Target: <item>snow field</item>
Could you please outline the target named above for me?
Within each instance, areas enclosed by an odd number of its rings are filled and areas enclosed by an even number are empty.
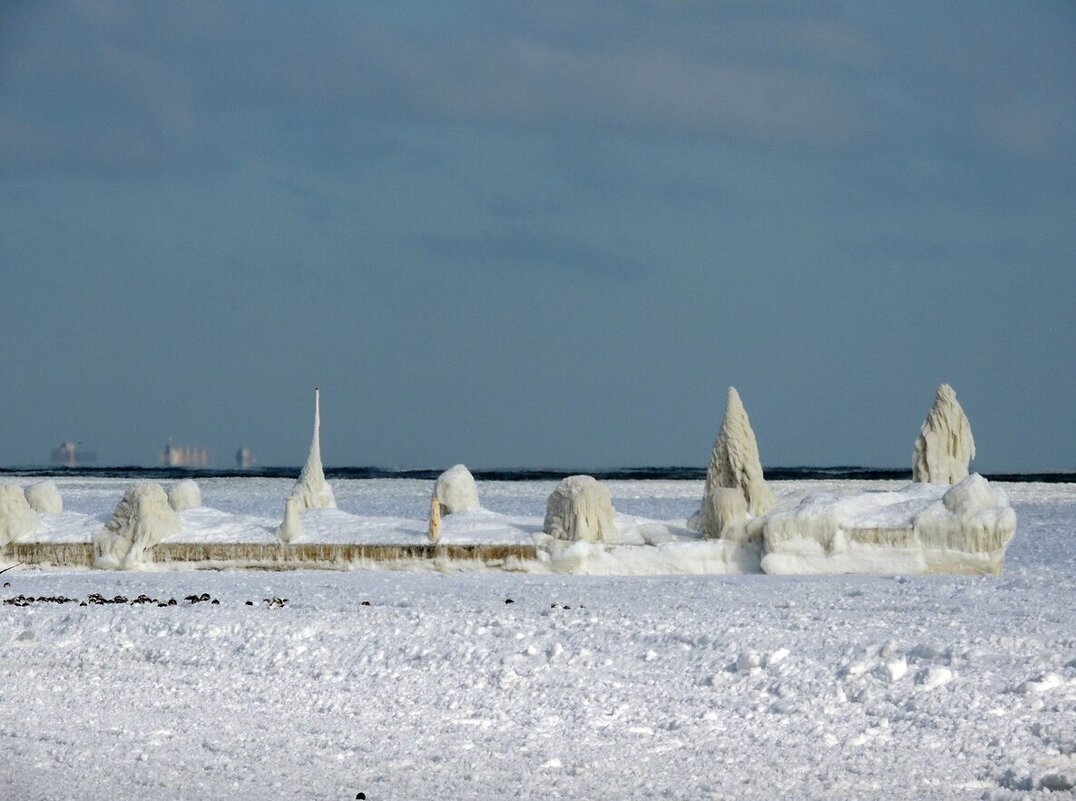
[[[601,577],[491,573],[287,572],[193,572],[8,571],[0,597],[104,594],[179,599],[176,605],[0,604],[0,787],[8,798],[181,799],[376,798],[867,798],[950,799],[1065,798],[1076,757],[1076,494],[1072,485],[1007,485],[1021,523],[1002,576],[825,577],[721,576]],[[698,503],[696,482],[633,482],[612,490],[628,498],[619,505],[646,517],[669,517]],[[483,504],[525,514],[547,494],[541,486],[482,488]],[[412,490],[382,485],[381,511],[397,515]],[[220,605],[181,600],[204,591]],[[287,597],[284,608],[268,608],[262,600]],[[79,506],[78,493],[63,493],[68,508]],[[342,509],[356,496],[340,492]],[[238,507],[248,497],[230,489]]]

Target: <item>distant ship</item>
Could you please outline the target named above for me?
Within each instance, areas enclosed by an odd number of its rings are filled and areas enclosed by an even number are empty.
[[[96,462],[96,455],[91,452],[79,450],[80,443],[73,441],[65,441],[51,451],[50,458],[52,464],[64,467],[73,468]]]
[[[208,463],[206,446],[175,446],[170,439],[161,455],[161,464],[168,467],[195,468],[205,468]]]
[[[239,469],[244,470],[248,470],[253,468],[257,464],[257,460],[252,450],[248,447],[242,445],[236,453],[236,463]]]

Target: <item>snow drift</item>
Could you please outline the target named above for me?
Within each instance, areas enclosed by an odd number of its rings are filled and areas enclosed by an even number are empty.
[[[610,492],[590,475],[568,476],[558,484],[547,500],[547,508],[544,524],[544,531],[555,539],[592,542],[608,542],[617,538]]]
[[[23,490],[19,485],[12,483],[2,483],[0,487],[0,548],[10,542],[16,542],[34,533],[38,528],[40,524],[37,512],[33,510],[28,502]]]
[[[56,484],[52,481],[45,481],[28,486],[25,491],[26,499],[32,510],[43,514],[61,514],[63,510],[63,501]]]
[[[184,479],[172,485],[168,492],[168,502],[172,509],[177,512],[202,506],[201,492],[197,483],[191,479]]]
[[[434,489],[434,496],[440,504],[440,511],[442,515],[473,511],[480,507],[476,484],[472,474],[463,464],[457,464],[445,471],[437,478]]]
[[[315,412],[313,436],[308,458],[290,495],[298,501],[300,511],[308,509],[336,507],[335,497],[330,486],[325,480],[320,451],[320,389],[315,388]]]
[[[918,483],[896,491],[810,494],[789,508],[779,509],[751,524],[761,526],[763,551],[762,570],[773,574],[856,573],[1000,573],[1006,549],[1016,530],[1016,517],[1003,490],[991,486],[983,477],[975,473],[950,488]]]
[[[774,499],[764,479],[756,439],[747,414],[739,395],[734,387],[729,387],[725,413],[721,427],[713,448],[708,468],[703,502],[699,511],[688,523],[691,528],[702,531],[703,526],[709,526],[708,536],[716,536],[713,532],[713,521],[707,519],[708,497],[721,488],[735,489],[742,493],[748,511],[753,515],[765,514],[773,505]],[[729,503],[729,495],[722,503]]]
[[[151,560],[150,550],[156,545],[171,539],[180,532],[182,525],[180,519],[172,509],[164,490],[159,484],[146,482],[127,490],[108,523],[92,535],[94,567],[131,569]]]
[[[932,408],[922,426],[914,447],[913,481],[937,484],[955,484],[968,476],[969,465],[975,454],[975,446],[969,422],[951,386],[944,383],[939,386]]]

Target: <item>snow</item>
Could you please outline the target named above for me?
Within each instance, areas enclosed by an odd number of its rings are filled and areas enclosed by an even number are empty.
[[[1076,758],[1076,484],[1003,484],[1021,522],[1001,576],[564,575],[560,573],[332,571],[108,571],[13,569],[0,576],[0,599],[125,595],[128,604],[0,604],[0,796],[25,801],[71,797],[87,800],[169,799],[366,798],[776,798],[998,799],[1070,797]],[[203,508],[182,512],[184,533],[248,535],[255,525],[271,540],[289,482],[281,479],[205,479]],[[424,537],[431,481],[337,481],[340,509],[305,512],[303,525],[340,526],[375,517],[398,527],[398,536]],[[609,481],[620,535],[657,542],[687,535],[682,523],[698,502],[703,482]],[[540,535],[541,513],[555,482],[480,482],[485,511],[445,517],[445,536],[502,531],[504,519],[515,520],[519,537]],[[91,521],[98,527],[131,481],[63,477],[64,519]],[[770,482],[780,504],[825,493],[843,497],[904,489],[900,482]],[[859,519],[897,519],[907,512],[863,503]],[[177,605],[129,604],[141,594]],[[615,553],[625,545],[568,543]],[[691,547],[719,546],[722,540],[694,540]],[[220,602],[188,602],[203,592]]]
[[[25,490],[26,499],[31,509],[39,513],[55,515],[63,512],[63,501],[55,482],[49,480],[30,485]]]
[[[191,479],[184,479],[170,486],[168,493],[168,502],[172,509],[177,512],[202,506],[201,492],[197,483]]]
[[[447,515],[460,512],[469,512],[480,508],[479,498],[475,481],[469,470],[462,464],[457,464],[442,473],[436,480],[433,495],[440,503],[440,511],[442,515]]]

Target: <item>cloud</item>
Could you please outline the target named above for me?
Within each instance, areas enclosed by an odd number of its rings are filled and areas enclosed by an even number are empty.
[[[523,226],[480,234],[430,234],[421,239],[422,249],[431,257],[458,265],[475,265],[513,268],[526,267],[579,273],[615,279],[636,279],[650,272],[648,265],[638,257],[611,251],[582,240],[566,236],[555,231],[538,231]]]

